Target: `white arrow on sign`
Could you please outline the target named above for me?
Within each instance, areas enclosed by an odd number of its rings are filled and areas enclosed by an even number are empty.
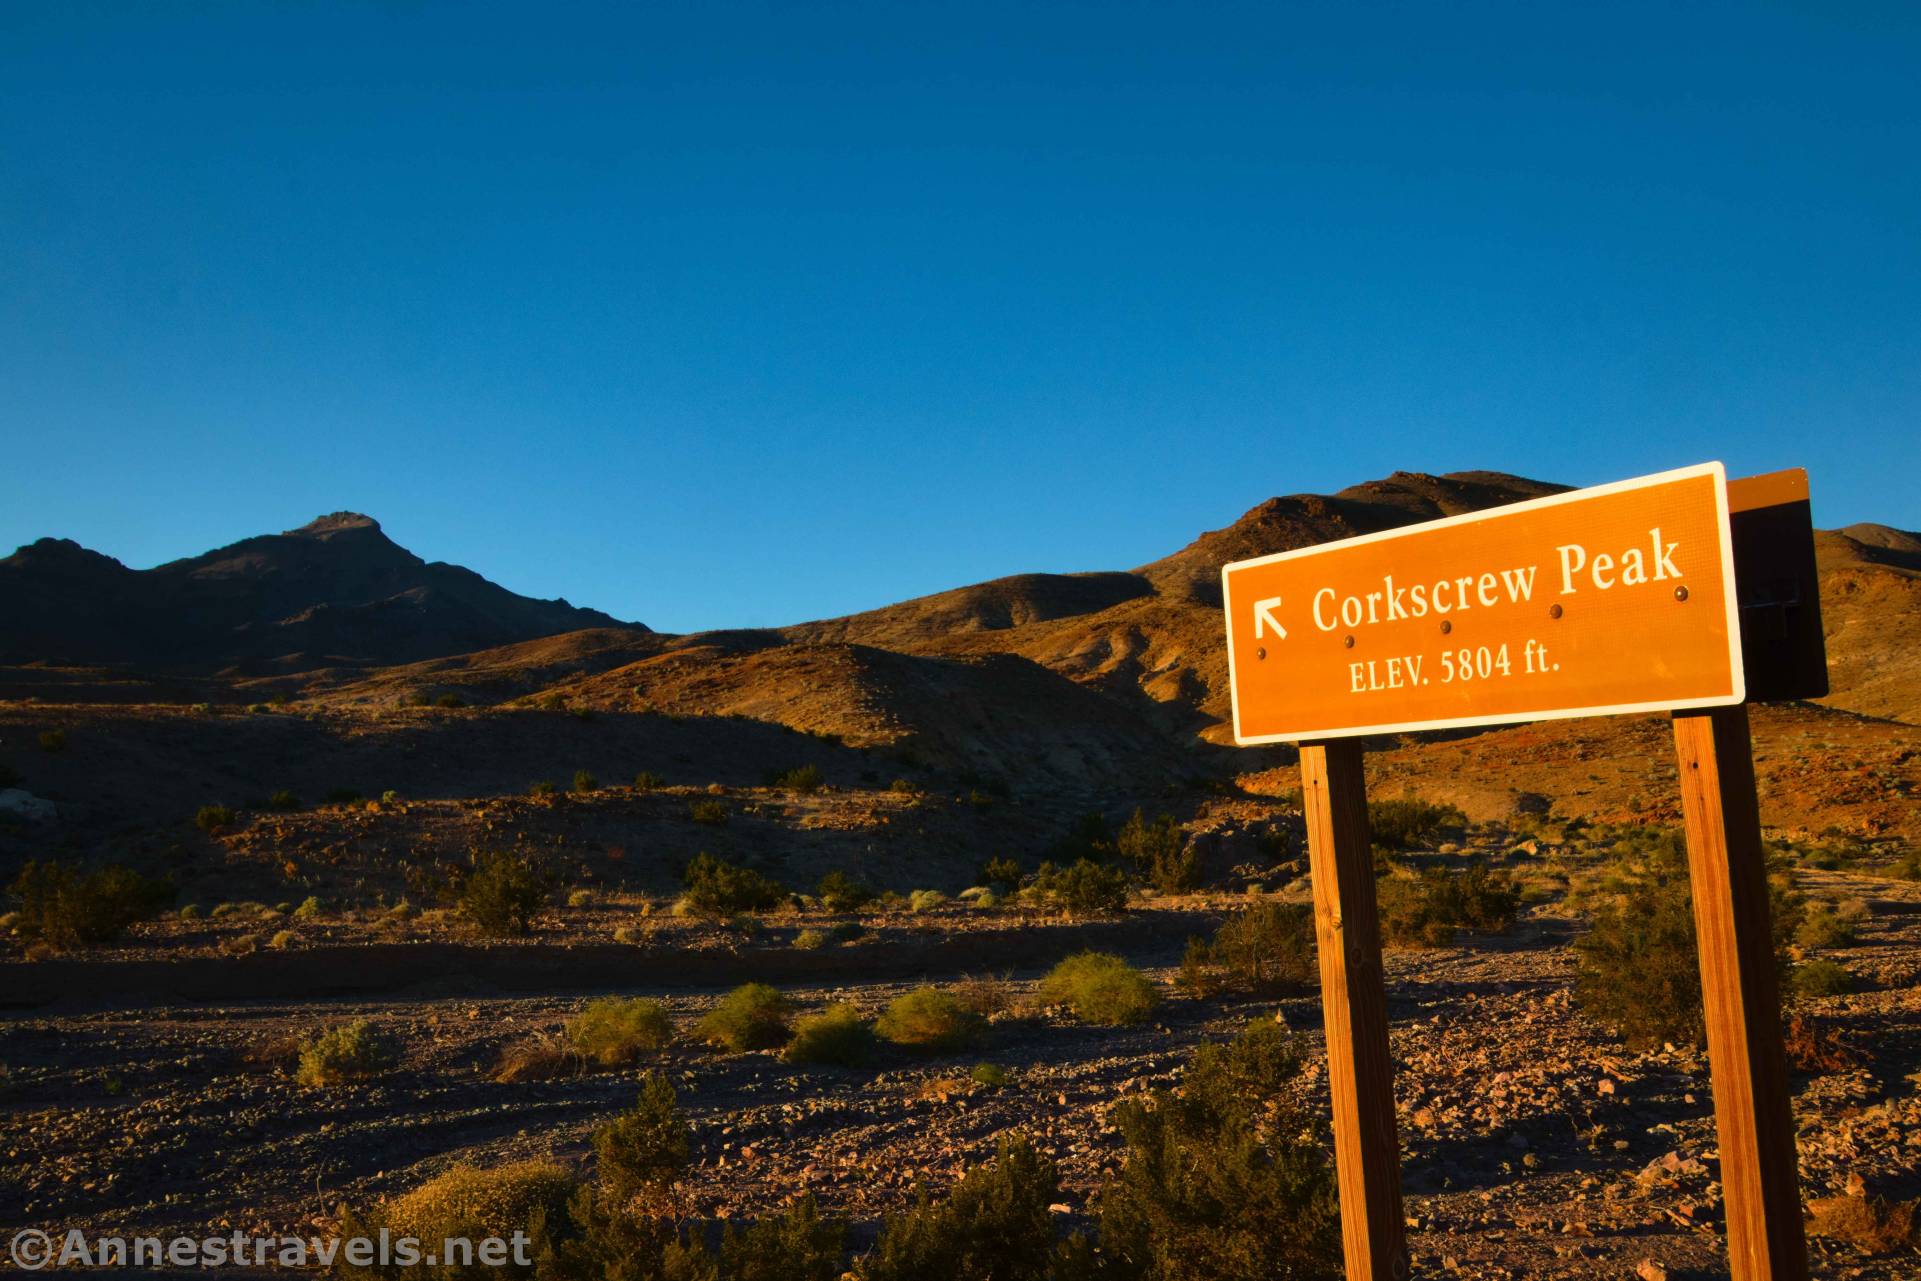
[[[1263,633],[1263,626],[1271,627],[1278,637],[1285,639],[1287,634],[1285,629],[1274,615],[1273,610],[1282,603],[1282,598],[1277,596],[1256,601],[1253,606],[1255,623],[1255,638],[1259,639]]]

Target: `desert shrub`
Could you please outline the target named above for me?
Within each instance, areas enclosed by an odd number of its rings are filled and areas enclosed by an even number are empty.
[[[1097,1196],[1102,1273],[1148,1281],[1261,1281],[1274,1277],[1329,1279],[1342,1275],[1335,1183],[1324,1149],[1312,1138],[1310,1121],[1280,1095],[1301,1067],[1302,1049],[1273,1022],[1256,1022],[1233,1043],[1200,1046],[1184,1070],[1180,1093],[1157,1091],[1150,1100],[1125,1102],[1113,1113],[1127,1151],[1120,1173]]]
[[[1814,1015],[1804,1008],[1790,1008],[1786,1013],[1783,1034],[1784,1052],[1790,1067],[1799,1072],[1817,1074],[1850,1070],[1863,1065],[1864,1057],[1857,1045],[1835,1024]]]
[[[574,773],[571,790],[576,793],[590,793],[598,790],[598,780],[592,772],[581,768]]]
[[[928,889],[914,890],[909,897],[909,910],[916,913],[940,907],[948,902],[948,896],[938,890]]]
[[[579,888],[569,891],[566,898],[567,905],[571,908],[579,909],[591,906],[594,900],[593,892],[585,888]]]
[[[1453,941],[1456,931],[1463,928],[1484,933],[1503,932],[1511,926],[1520,898],[1508,877],[1477,862],[1458,872],[1432,867],[1415,879],[1390,878],[1381,880],[1377,888],[1382,939],[1390,946],[1445,946]]]
[[[562,1038],[546,1035],[536,1035],[504,1047],[491,1077],[496,1083],[509,1084],[525,1081],[549,1079],[577,1074],[582,1069],[582,1059]]]
[[[1666,1042],[1705,1044],[1698,954],[1684,842],[1679,830],[1645,829],[1616,840],[1611,852],[1625,866],[1620,883],[1591,910],[1587,929],[1573,942],[1577,953],[1576,1001],[1589,1016],[1615,1029],[1633,1046],[1659,1045]],[[1800,922],[1800,902],[1782,874],[1770,875],[1770,913],[1776,969],[1784,991],[1790,967],[1788,944]]]
[[[1061,868],[1051,863],[1043,863],[1033,878],[1032,889],[1074,915],[1092,915],[1118,912],[1125,909],[1128,892],[1128,877],[1121,868],[1105,866],[1083,857],[1070,867]]]
[[[1022,873],[1017,861],[1004,857],[989,858],[982,864],[975,879],[983,885],[999,886],[1006,890],[1018,888],[1022,879]]]
[[[1014,1003],[1014,995],[1011,982],[1005,978],[988,975],[963,977],[952,985],[951,991],[969,1011],[986,1018],[1012,1010]]]
[[[357,789],[349,787],[334,788],[325,794],[324,800],[329,804],[352,805],[364,800],[363,794]]]
[[[1813,1200],[1808,1205],[1810,1235],[1847,1242],[1868,1255],[1883,1255],[1906,1249],[1921,1248],[1921,1199],[1897,1202],[1862,1196],[1838,1196]]]
[[[309,896],[300,903],[294,910],[292,914],[297,919],[308,920],[317,918],[323,913],[324,909],[322,902],[317,896]]]
[[[476,1242],[489,1237],[511,1238],[517,1230],[528,1233],[530,1258],[545,1255],[553,1237],[569,1233],[569,1202],[577,1187],[573,1175],[561,1164],[543,1160],[531,1160],[489,1168],[459,1165],[381,1207],[369,1221],[343,1234],[373,1236],[384,1228],[392,1238],[413,1237],[437,1253],[441,1241],[456,1238]],[[344,1268],[345,1275],[477,1278],[526,1272],[509,1266],[495,1269],[476,1263],[468,1265]]]
[[[802,950],[817,950],[828,946],[832,940],[831,936],[827,931],[817,928],[808,928],[798,932],[791,942],[792,947]]]
[[[1848,946],[1856,940],[1856,930],[1853,922],[1825,903],[1811,907],[1805,914],[1796,932],[1796,941],[1802,948],[1814,950]]]
[[[177,914],[178,918],[182,920],[196,920],[202,918],[204,913],[198,904],[189,903],[179,908]]]
[[[1205,996],[1229,990],[1271,994],[1310,983],[1315,971],[1314,930],[1311,911],[1307,907],[1263,902],[1233,915],[1222,923],[1211,940],[1190,939],[1182,963],[1180,982],[1195,994]]]
[[[643,1051],[662,1049],[673,1037],[673,1025],[665,1009],[658,1001],[639,998],[608,997],[593,1001],[566,1022],[566,1036],[574,1050],[587,1060],[604,1067],[612,1067],[637,1061]]]
[[[695,823],[705,825],[722,825],[727,822],[728,814],[726,806],[719,800],[694,801],[689,808],[689,819]]]
[[[705,1041],[737,1053],[780,1046],[787,1038],[791,1003],[776,989],[766,984],[751,983],[735,988],[696,1025],[697,1034]]]
[[[291,930],[282,930],[277,932],[269,939],[268,947],[277,950],[283,950],[297,941],[297,934]]]
[[[65,731],[61,729],[49,729],[38,733],[37,740],[39,745],[43,751],[52,754],[64,751],[67,745],[67,737]]]
[[[975,1083],[989,1089],[1000,1089],[1009,1085],[1011,1078],[1009,1072],[1001,1065],[989,1062],[984,1062],[974,1065],[968,1077]]]
[[[1921,881],[1921,847],[1907,847],[1891,869],[1891,874],[1900,880]]]
[[[1083,1022],[1109,1026],[1132,1024],[1145,1020],[1159,1002],[1158,993],[1146,976],[1118,955],[1085,950],[1058,963],[1041,982],[1040,999],[1049,1004],[1067,1006]]]
[[[1394,850],[1411,850],[1429,847],[1442,838],[1447,829],[1462,827],[1467,821],[1464,813],[1452,805],[1431,803],[1410,797],[1401,799],[1370,800],[1367,807],[1372,843]]]
[[[789,893],[782,886],[756,871],[733,864],[702,852],[689,862],[680,876],[686,888],[685,898],[691,910],[707,916],[722,916],[769,909],[784,901]]]
[[[292,791],[285,789],[280,789],[271,794],[267,800],[264,808],[277,812],[289,812],[296,811],[301,807],[297,796]]]
[[[526,859],[507,852],[492,852],[479,855],[474,870],[463,880],[458,899],[461,910],[482,934],[493,937],[507,937],[529,933],[534,917],[545,904],[550,890],[549,878]]]
[[[863,937],[867,932],[867,928],[859,922],[850,921],[837,923],[830,928],[829,933],[834,941],[844,943]]]
[[[911,780],[904,778],[895,778],[889,785],[888,791],[898,794],[914,794],[919,790]]]
[[[1049,1207],[1061,1198],[1055,1164],[1036,1151],[1025,1135],[1003,1137],[994,1164],[970,1169],[945,1197],[937,1201],[923,1184],[913,1206],[904,1212],[884,1218],[879,1239],[858,1270],[862,1281],[928,1281],[965,1278],[971,1281],[1040,1281],[1049,1274],[1048,1264],[1055,1247],[1053,1217]]]
[[[397,1038],[364,1019],[327,1029],[301,1047],[296,1079],[301,1085],[328,1086],[375,1077],[393,1069],[400,1061],[401,1045]]]
[[[57,949],[106,942],[120,935],[130,924],[157,915],[173,897],[173,888],[165,882],[147,878],[126,867],[115,864],[87,874],[64,863],[28,861],[7,888],[15,907],[13,928],[22,938]]]
[[[944,1052],[959,1049],[977,1043],[984,1033],[984,1020],[951,993],[932,987],[921,987],[895,998],[876,1022],[875,1029],[879,1036],[894,1044],[924,1052]]]
[[[1163,814],[1150,821],[1138,807],[1116,836],[1114,844],[1118,852],[1130,860],[1143,880],[1165,894],[1187,893],[1199,887],[1201,862],[1198,850],[1188,846],[1184,833],[1172,815]]]
[[[689,1126],[677,1105],[677,1095],[664,1076],[652,1071],[643,1076],[635,1105],[595,1131],[593,1138],[598,1180],[617,1201],[630,1201],[642,1193],[661,1190],[676,1180],[687,1163],[691,1138]]]
[[[856,911],[872,902],[876,892],[869,886],[850,877],[838,869],[827,873],[818,884],[815,892],[823,907],[829,912],[840,913]]]
[[[1797,994],[1810,997],[1823,997],[1843,994],[1852,990],[1855,984],[1855,975],[1841,964],[1823,958],[1804,962],[1793,967],[1789,974],[1790,983]]]
[[[615,942],[623,944],[639,944],[647,941],[652,933],[648,927],[628,926],[620,926],[615,929],[614,934]]]
[[[235,811],[226,805],[218,804],[208,804],[200,807],[196,812],[194,822],[199,829],[208,833],[214,833],[233,825],[236,819]]]
[[[531,797],[538,798],[552,797],[557,794],[559,788],[550,780],[538,780],[530,784],[528,791]]]
[[[874,1049],[875,1031],[852,1004],[836,1004],[817,1014],[804,1017],[795,1024],[792,1038],[783,1053],[783,1058],[790,1062],[854,1067],[866,1062]]]
[[[444,709],[460,709],[466,706],[465,700],[455,693],[444,693],[433,700],[435,706]]]
[[[642,770],[636,773],[633,782],[634,790],[641,792],[650,792],[666,786],[666,781],[663,776],[651,771]]]
[[[824,774],[817,766],[809,764],[775,774],[773,781],[774,786],[805,794],[819,791],[825,782]]]
[[[729,1281],[836,1281],[843,1273],[842,1259],[847,1231],[847,1223],[836,1217],[821,1218],[814,1196],[809,1192],[780,1214],[762,1218],[743,1230],[731,1222],[724,1226],[720,1249],[720,1274]]]

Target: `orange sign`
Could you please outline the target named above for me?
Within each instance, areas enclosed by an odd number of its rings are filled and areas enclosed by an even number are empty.
[[[1235,737],[1246,744],[1740,703],[1745,698],[1724,469],[1708,464],[1230,564],[1222,569]]]

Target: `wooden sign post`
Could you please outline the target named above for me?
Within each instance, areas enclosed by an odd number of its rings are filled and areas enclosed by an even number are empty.
[[[1674,712],[1732,1268],[1735,1281],[1804,1281],[1807,1265],[1745,700],[1810,697],[1827,692],[1804,472],[1779,473],[1730,484],[1716,463],[1226,565],[1222,572],[1235,735],[1239,743],[1299,742],[1347,1274],[1352,1280],[1399,1281],[1408,1275],[1382,959],[1360,735],[1665,709]]]

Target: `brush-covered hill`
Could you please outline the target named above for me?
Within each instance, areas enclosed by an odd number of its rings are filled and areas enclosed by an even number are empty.
[[[260,535],[190,558],[139,571],[68,540],[43,538],[0,560],[0,663],[112,664],[153,671],[255,675],[343,664],[384,665],[461,653],[593,627],[632,627],[597,611],[518,595],[461,566],[425,561],[390,540],[374,519],[343,511],[280,534]]]

